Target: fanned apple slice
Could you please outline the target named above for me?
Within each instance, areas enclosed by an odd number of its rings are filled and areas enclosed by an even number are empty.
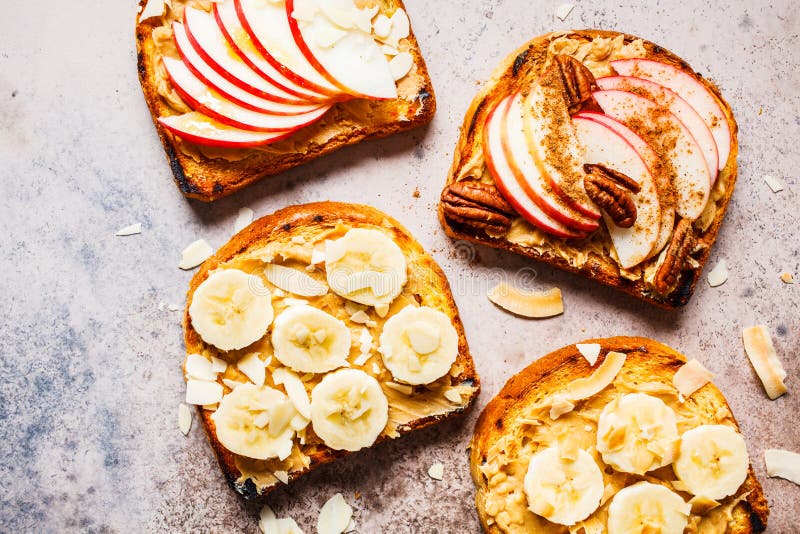
[[[553,219],[539,208],[527,195],[517,181],[505,157],[502,145],[502,129],[503,117],[507,110],[512,97],[506,97],[497,104],[488,115],[484,126],[482,143],[486,164],[495,181],[496,186],[502,195],[526,221],[545,232],[558,237],[567,238],[584,238],[586,234],[575,231]]]
[[[330,82],[311,65],[297,46],[290,27],[284,2],[280,0],[232,0],[234,4],[241,24],[248,34],[257,50],[273,67],[299,85],[313,91],[333,97],[338,97],[344,94],[342,90]]]
[[[586,163],[599,164],[623,174],[638,183],[641,189],[638,193],[631,194],[638,213],[634,225],[629,228],[621,228],[615,225],[607,213],[602,213],[621,266],[627,269],[634,267],[646,259],[657,242],[661,223],[661,211],[655,182],[646,165],[634,148],[621,136],[606,126],[586,118],[574,117],[574,121],[578,138],[584,150]]]
[[[608,90],[616,89],[631,92],[646,98],[659,105],[665,107],[679,119],[691,133],[704,153],[710,174],[712,186],[716,179],[719,160],[717,146],[711,131],[703,120],[690,104],[676,93],[657,83],[641,78],[622,76],[610,76],[596,79],[599,89]]]
[[[223,98],[208,87],[190,71],[182,61],[176,59],[165,57],[163,62],[174,88],[193,110],[201,112],[217,121],[240,129],[267,132],[274,132],[292,130],[300,128],[318,120],[330,107],[329,105],[315,107],[308,111],[291,115],[274,115],[255,112],[237,105]]]
[[[682,122],[670,112],[661,108],[649,100],[629,92],[614,90],[594,92],[594,97],[606,114],[624,123],[649,142],[653,143],[654,148],[661,157],[667,158],[673,169],[673,186],[676,192],[676,212],[682,217],[692,221],[698,218],[703,211],[708,200],[710,191],[710,180],[709,171],[702,152],[691,134]]]
[[[700,82],[688,73],[672,65],[657,61],[641,58],[616,60],[611,62],[612,67],[621,75],[647,79],[657,83],[675,92],[690,104],[701,117],[711,131],[718,149],[718,171],[726,166],[730,153],[732,138],[728,120],[715,96]]]
[[[261,55],[253,43],[249,35],[243,27],[239,19],[234,2],[231,0],[222,2],[214,2],[212,8],[215,19],[229,45],[239,56],[242,61],[258,74],[274,85],[295,96],[299,100],[307,102],[322,102],[332,99],[327,95],[313,91],[297,84],[285,76]]]
[[[298,102],[297,97],[271,84],[243,62],[227,42],[212,13],[190,7],[185,7],[183,21],[187,36],[192,46],[202,59],[219,74],[235,85],[262,98],[287,102]]]
[[[599,228],[599,223],[595,220],[584,216],[567,205],[559,195],[555,193],[548,182],[544,177],[531,156],[523,127],[523,100],[520,93],[516,93],[512,98],[507,110],[502,119],[502,145],[505,158],[518,183],[531,199],[548,215],[561,223],[578,231],[591,232]]]
[[[325,11],[321,10],[316,0],[286,0],[286,10],[291,31],[297,45],[308,61],[327,79],[344,90],[358,97],[386,100],[397,98],[397,89],[388,60],[371,34],[370,16],[366,18],[368,25],[367,31],[359,28],[357,19],[360,10],[354,9],[350,10],[338,9],[337,25],[329,19]]]
[[[218,122],[198,112],[192,112],[184,114],[158,118],[159,123],[171,132],[188,141],[207,146],[230,148],[250,148],[265,145],[279,141],[291,135],[294,132],[255,132],[238,129]]]
[[[646,259],[654,257],[670,242],[675,223],[674,192],[669,178],[661,167],[659,157],[645,141],[629,128],[620,122],[604,114],[595,112],[581,112],[574,116],[589,119],[606,126],[624,138],[634,149],[642,159],[655,180],[661,211],[661,223],[657,242]]]

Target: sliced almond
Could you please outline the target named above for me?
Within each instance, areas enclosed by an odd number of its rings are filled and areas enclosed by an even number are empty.
[[[185,374],[187,378],[214,382],[217,378],[217,373],[213,369],[213,363],[204,356],[199,354],[191,354],[187,356],[184,366]]]
[[[568,17],[574,8],[574,4],[566,3],[558,6],[555,12],[556,17],[563,21]]]
[[[193,418],[192,411],[187,404],[181,403],[179,406],[178,415],[179,429],[186,437],[191,429],[192,423]]]
[[[793,284],[794,282],[794,278],[792,274],[788,272],[782,272],[780,276],[781,281],[787,284]]]
[[[439,481],[443,480],[444,470],[444,464],[440,462],[434,462],[428,470],[428,474],[431,478]]]
[[[377,315],[381,318],[385,318],[387,316],[390,307],[389,304],[377,304],[374,308]]]
[[[386,15],[380,14],[375,18],[372,24],[372,30],[375,36],[379,38],[384,38],[388,37],[391,30],[392,23],[390,19]]]
[[[570,412],[575,408],[575,405],[566,394],[558,394],[553,397],[550,408],[549,415],[552,420],[556,420],[563,415]]]
[[[311,419],[311,405],[308,393],[302,380],[294,371],[284,367],[281,367],[272,372],[273,381],[277,385],[283,385],[289,398],[297,411],[306,419]]]
[[[352,314],[350,318],[352,322],[359,324],[363,324],[367,323],[370,319],[368,314],[362,310],[358,310]]]
[[[395,81],[400,80],[408,74],[413,66],[414,62],[413,56],[407,52],[400,52],[389,61],[390,71]]]
[[[702,496],[694,496],[689,502],[692,514],[700,515],[704,515],[716,507],[720,506],[719,502],[710,498]]]
[[[775,193],[782,191],[784,187],[781,181],[775,177],[771,175],[765,175],[764,178],[765,181],[771,190]]]
[[[800,454],[786,450],[776,449],[766,449],[764,455],[767,473],[771,477],[780,477],[800,485]]]
[[[246,355],[237,362],[237,368],[244,374],[257,386],[263,386],[264,384],[266,375],[265,362],[260,359],[260,353],[256,352],[253,352]]]
[[[142,232],[142,223],[135,223],[128,226],[122,228],[118,230],[115,234],[117,236],[127,236],[139,234]]]
[[[685,364],[677,371],[673,377],[673,384],[680,394],[685,397],[689,397],[695,392],[711,381],[714,375],[707,369],[696,359],[692,359]]]
[[[462,400],[461,394],[455,389],[449,389],[444,392],[444,397],[449,401],[455,404],[461,404]]]
[[[186,386],[186,392],[185,401],[187,404],[207,406],[215,404],[222,400],[223,392],[223,388],[219,383],[202,380],[188,379]]]
[[[726,282],[728,278],[728,272],[726,264],[726,261],[722,258],[708,274],[708,282],[711,287],[716,287]]]
[[[234,231],[236,234],[251,224],[254,218],[254,211],[247,207],[243,207],[239,209],[237,217],[234,224]]]
[[[234,380],[226,378],[223,378],[222,381],[224,385],[232,390],[241,385],[245,383]]]
[[[325,262],[326,258],[325,252],[324,248],[314,248],[312,252],[311,265],[316,265]]]
[[[273,474],[278,480],[284,484],[288,484],[289,480],[288,472],[284,470],[277,470],[279,471],[274,471]]]
[[[576,347],[580,353],[587,361],[591,366],[595,365],[599,356],[601,349],[601,345],[597,343],[589,343],[587,344],[576,344]]]
[[[216,373],[221,373],[226,371],[228,365],[226,361],[217,357],[211,356],[212,371]]]
[[[409,385],[397,383],[392,381],[388,381],[383,383],[389,388],[399,392],[405,395],[413,395],[413,387]]]
[[[350,522],[353,512],[351,508],[344,499],[341,493],[337,493],[327,501],[321,508],[317,524],[318,534],[342,534],[345,530]]]
[[[144,8],[141,12],[139,19],[141,21],[151,17],[157,17],[161,16],[164,12],[166,4],[165,0],[148,0]]]
[[[328,286],[318,281],[302,271],[292,268],[275,264],[268,264],[264,269],[264,273],[268,281],[277,287],[289,293],[305,297],[312,297],[325,295],[328,291]]]
[[[181,310],[183,308],[179,305],[175,304],[169,304],[167,307],[168,310],[173,312]]]
[[[762,325],[744,328],[742,333],[745,350],[770,399],[775,399],[786,393],[787,389],[783,381],[787,375],[773,345],[768,328]]]
[[[544,292],[532,292],[519,289],[506,283],[500,283],[489,291],[488,296],[489,300],[500,307],[517,315],[532,318],[540,318],[551,317],[563,313],[563,303],[560,288],[553,288]]]
[[[209,244],[203,239],[198,239],[186,247],[182,252],[182,258],[179,264],[179,268],[185,270],[193,269],[201,264],[213,254],[213,250]]]

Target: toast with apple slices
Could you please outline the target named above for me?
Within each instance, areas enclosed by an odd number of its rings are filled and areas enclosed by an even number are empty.
[[[655,532],[698,532],[711,531],[732,534],[750,534],[765,530],[769,514],[768,503],[752,467],[736,420],[722,393],[706,377],[691,393],[684,389],[678,372],[687,373],[686,357],[666,345],[638,336],[586,340],[543,356],[511,378],[485,408],[477,421],[470,447],[470,468],[476,488],[476,508],[485,533],[641,532],[642,508],[633,505],[641,496],[664,505],[645,522]],[[691,467],[684,461],[694,453],[707,460]],[[727,459],[717,464],[713,461],[715,449]],[[567,485],[557,475],[571,470]],[[645,427],[641,431],[633,421],[632,412]],[[569,481],[580,490],[568,492]],[[684,438],[674,450],[674,438]],[[678,524],[673,525],[661,523],[669,518]]]
[[[308,63],[294,40],[283,2],[266,2],[279,8],[283,23],[277,37],[290,39],[294,51],[279,58],[314,81],[309,81],[270,55],[263,46],[264,19],[258,18],[254,28],[249,25],[245,11],[259,8],[257,1],[239,0],[232,4],[215,2],[210,5],[194,0],[175,0],[161,16],[137,21],[136,33],[140,79],[145,96],[178,186],[186,196],[208,201],[225,196],[261,178],[278,173],[345,146],[370,138],[383,137],[420,126],[430,121],[435,110],[435,100],[425,65],[400,1],[382,2],[376,19],[400,21],[383,40],[382,51],[395,54],[408,69],[392,69],[397,81],[398,98],[378,101],[358,99],[329,82]],[[202,94],[214,93],[215,117],[205,115],[196,101],[191,105],[172,84],[162,57],[183,61],[193,76],[207,87]],[[315,122],[295,129],[286,117],[298,114],[305,106],[332,107]],[[231,105],[269,117],[261,120]],[[230,126],[236,124],[265,131],[248,130]],[[298,67],[294,60],[303,61],[307,68]],[[218,100],[226,101],[223,113]]]
[[[633,36],[602,30],[578,30],[548,34],[534,39],[507,57],[473,101],[466,115],[439,209],[440,220],[449,236],[512,251],[598,281],[655,305],[669,309],[684,305],[690,298],[722,222],[736,180],[737,126],[729,107],[713,84],[698,75],[682,60],[662,47]],[[554,233],[530,217],[531,207],[536,205],[520,186],[513,192],[485,161],[497,159],[497,149],[485,149],[491,139],[485,131],[492,125],[487,118],[498,114],[498,103],[521,90],[525,90],[544,73],[558,54],[565,54],[584,62],[596,79],[631,74],[615,71],[612,65],[637,59],[668,65],[663,72],[683,72],[680,82],[659,84],[691,104],[691,98],[703,102],[706,97],[714,101],[714,107],[722,110],[730,137],[727,155],[723,146],[718,147],[721,170],[713,186],[706,158],[695,142],[696,154],[691,159],[700,176],[686,176],[687,182],[695,185],[700,199],[694,204],[693,223],[675,216],[679,191],[672,184],[675,174],[672,161],[665,157],[664,146],[654,146],[640,125],[613,119],[598,106],[570,111],[575,116],[597,115],[591,118],[609,127],[631,145],[644,162],[654,181],[661,210],[661,222],[656,243],[644,262],[631,269],[622,268],[613,250],[613,242],[604,222],[600,230],[582,238]],[[506,226],[486,224],[485,219],[473,212],[469,218],[456,214],[465,203],[448,201],[450,185],[456,182],[479,184],[482,190],[502,197],[517,209],[519,216]],[[710,189],[703,211],[696,209],[706,195],[704,188]],[[691,195],[683,194],[684,208],[691,207]],[[480,197],[464,199],[480,209]],[[519,196],[516,203],[509,198],[510,194]],[[705,122],[704,111],[695,109]],[[595,85],[592,91],[605,92]],[[487,203],[482,209],[492,210]]]
[[[228,482],[245,498],[255,498],[342,456],[464,413],[479,393],[479,381],[450,288],[443,271],[399,222],[370,206],[323,202],[288,207],[253,222],[205,261],[190,283],[184,320],[184,338],[187,354],[184,369],[187,380],[187,402],[196,405],[211,445]],[[350,380],[365,388],[365,398],[338,412],[329,411],[341,386]]]

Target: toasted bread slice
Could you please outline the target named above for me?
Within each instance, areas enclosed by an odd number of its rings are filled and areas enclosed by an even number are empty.
[[[400,223],[376,209],[363,205],[324,202],[288,207],[256,221],[236,235],[203,264],[191,281],[184,318],[184,337],[187,353],[220,357],[228,363],[227,370],[218,377],[247,382],[247,378],[237,370],[235,363],[246,354],[257,351],[268,357],[273,353],[268,335],[245,349],[226,352],[204,342],[193,326],[189,311],[195,290],[214,270],[235,267],[260,276],[272,291],[277,317],[281,299],[288,295],[277,291],[262,275],[266,262],[274,261],[301,269],[308,266],[314,246],[324,244],[324,239],[334,239],[351,228],[368,228],[380,230],[398,245],[406,258],[408,279],[401,294],[394,300],[385,319],[364,306],[373,324],[354,321],[352,303],[330,291],[322,297],[304,297],[312,306],[319,307],[343,321],[353,332],[352,339],[358,339],[357,331],[366,326],[372,334],[373,346],[369,360],[359,363],[357,358],[350,357],[350,368],[361,369],[377,379],[389,401],[389,422],[375,443],[402,435],[463,413],[472,403],[479,390],[479,381],[447,279],[441,269]],[[413,394],[402,393],[386,383],[394,380],[376,349],[384,322],[408,304],[435,308],[450,318],[458,337],[458,355],[448,373],[431,384],[414,387]],[[290,480],[348,453],[331,449],[315,436],[311,425],[307,426],[305,445],[295,439],[293,453],[285,460],[253,460],[234,454],[219,443],[212,415],[216,407],[198,407],[207,435],[227,479],[237,492],[247,498],[268,493],[281,483],[274,472],[286,472]],[[324,262],[313,265],[312,276],[324,283]],[[275,357],[267,368],[266,385],[273,386],[271,371],[281,366]],[[309,391],[327,374],[321,373],[305,379]],[[358,354],[357,344],[353,342],[351,354]],[[231,390],[226,384],[225,395]]]
[[[694,224],[696,245],[677,282],[666,292],[655,291],[653,280],[664,259],[664,254],[649,259],[632,270],[625,271],[613,260],[610,241],[604,227],[585,239],[567,239],[552,237],[534,228],[519,217],[513,220],[510,228],[500,231],[489,229],[480,224],[467,224],[445,214],[443,202],[439,206],[439,220],[449,236],[511,251],[600,282],[660,307],[671,309],[684,305],[690,298],[716,238],[734,188],[737,175],[738,129],[730,108],[712,82],[695,73],[685,61],[660,46],[631,35],[599,30],[578,30],[547,34],[533,39],[507,57],[492,74],[490,79],[472,102],[466,114],[445,186],[444,193],[455,182],[479,181],[493,188],[493,179],[485,166],[482,142],[484,126],[488,115],[500,100],[539,77],[553,52],[548,52],[551,43],[559,39],[571,39],[577,46],[597,40],[599,56],[608,53],[617,38],[623,47],[631,45],[631,50],[613,58],[644,57],[673,65],[700,81],[715,97],[727,118],[731,133],[731,151],[727,162],[719,173],[706,210]],[[577,47],[571,54],[580,56],[586,51]],[[603,65],[599,60],[590,66]],[[569,47],[559,53],[570,53]]]
[[[140,20],[137,15],[136,34],[138,72],[143,92],[178,187],[185,196],[205,201],[212,201],[230,194],[262,178],[280,173],[346,146],[368,139],[384,137],[427,124],[433,117],[436,105],[433,88],[417,41],[413,33],[401,41],[401,48],[413,55],[414,63],[410,72],[398,82],[399,99],[386,101],[363,100],[359,99],[335,104],[320,120],[299,130],[284,140],[258,148],[240,149],[205,147],[183,140],[166,130],[156,119],[189,110],[170,86],[160,59],[163,50],[176,57],[177,51],[157,45],[152,32],[160,27],[162,44],[170,35],[169,23],[180,18],[184,6],[189,3],[204,4],[201,0],[172,0],[164,15]],[[405,8],[401,0],[381,0],[381,12],[391,15],[396,9]],[[138,0],[143,9],[147,0]]]
[[[599,509],[590,518],[604,514],[613,493],[611,489],[620,489],[610,478],[622,475],[625,487],[645,479],[668,486],[676,479],[670,465],[648,473],[644,476],[624,475],[603,464],[594,446],[598,411],[593,403],[616,398],[624,393],[641,392],[656,396],[678,412],[678,428],[680,432],[702,424],[723,424],[738,429],[738,425],[722,393],[710,382],[682,401],[673,384],[674,373],[686,362],[686,358],[671,348],[647,338],[635,337],[614,337],[603,339],[591,339],[581,343],[600,343],[601,354],[595,368],[600,365],[610,351],[621,352],[627,355],[623,366],[613,382],[598,394],[576,403],[571,417],[579,422],[569,434],[559,433],[557,426],[568,417],[552,419],[548,414],[537,411],[555,393],[561,391],[575,379],[588,376],[594,371],[575,345],[567,346],[539,359],[510,379],[479,416],[470,448],[470,464],[472,476],[477,488],[476,503],[481,523],[487,533],[522,532],[562,533],[568,531],[567,527],[548,522],[530,512],[524,499],[502,509],[508,518],[518,514],[528,528],[504,529],[486,506],[494,488],[502,480],[506,484],[518,484],[520,493],[527,465],[506,466],[497,474],[488,467],[501,449],[510,462],[552,444],[533,436],[533,428],[548,434],[554,434],[567,441],[581,439],[584,433],[588,439],[581,442],[605,471],[603,476],[606,489]],[[708,513],[728,529],[714,532],[741,533],[761,532],[765,529],[769,512],[761,486],[750,466],[745,480],[736,493],[721,500],[718,507]],[[604,516],[591,526],[605,527]],[[579,522],[568,532],[581,532]],[[691,494],[678,492],[688,501]],[[699,521],[701,516],[693,515],[690,520]]]

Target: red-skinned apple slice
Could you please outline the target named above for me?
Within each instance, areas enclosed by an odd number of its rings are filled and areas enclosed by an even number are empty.
[[[331,106],[318,106],[307,112],[293,115],[273,115],[255,112],[237,105],[225,99],[206,86],[201,80],[194,76],[182,61],[176,59],[165,57],[163,62],[174,88],[193,110],[200,112],[219,122],[239,129],[266,132],[295,130],[318,120]]]
[[[313,91],[332,97],[342,97],[343,91],[325,78],[309,63],[296,44],[290,28],[285,6],[283,2],[270,0],[233,0],[241,24],[248,34],[257,50],[274,68],[299,85]]]
[[[702,152],[690,132],[677,117],[643,97],[624,91],[611,90],[594,92],[595,98],[606,114],[627,125],[641,136],[654,143],[659,143],[655,150],[668,158],[674,171],[673,184],[676,194],[676,212],[682,217],[693,221],[699,217],[708,201],[710,190],[710,180],[709,171]],[[660,132],[659,136],[648,136],[647,132]]]
[[[528,196],[540,209],[559,222],[577,231],[586,232],[592,232],[600,226],[596,220],[587,218],[569,207],[558,194],[554,192],[531,156],[523,127],[523,99],[519,92],[511,96],[511,101],[501,120],[501,139],[504,156],[516,180]]]
[[[554,87],[533,83],[529,89],[528,95],[523,104],[524,129],[530,153],[540,171],[554,192],[558,195],[572,208],[585,216],[595,220],[600,219],[600,211],[588,197],[583,186],[583,159],[571,119],[560,89],[553,91]]]
[[[716,97],[703,84],[688,73],[672,65],[642,58],[636,58],[611,61],[611,65],[618,74],[626,76],[633,76],[646,79],[657,83],[673,91],[689,103],[700,116],[711,131],[716,143],[718,151],[718,170],[722,170],[726,165],[730,155],[732,137],[727,117]]]
[[[603,90],[619,90],[628,91],[644,97],[667,109],[679,119],[687,128],[691,132],[704,154],[711,177],[712,186],[716,178],[719,160],[717,146],[711,131],[703,120],[690,104],[676,93],[661,85],[646,79],[626,76],[611,76],[597,79],[598,86]]]
[[[295,96],[299,100],[307,102],[322,102],[329,101],[331,96],[312,91],[297,84],[285,76],[262,56],[253,43],[249,35],[243,27],[239,19],[234,3],[230,0],[223,2],[214,2],[212,8],[215,19],[229,45],[238,55],[242,61],[258,74],[274,85]]]
[[[202,145],[226,148],[249,148],[261,146],[279,141],[291,135],[294,132],[256,132],[237,129],[218,122],[198,112],[191,112],[186,114],[163,117],[157,119],[167,130],[188,141]]]
[[[280,106],[293,106],[285,109],[298,111],[299,104],[296,106],[262,98],[251,93],[232,83],[222,76],[204,61],[191,44],[183,24],[178,22],[173,22],[173,34],[176,47],[183,61],[192,73],[206,85],[227,99],[245,108],[256,112],[269,113],[280,111]],[[318,104],[309,104],[309,109],[315,108]]]
[[[397,88],[386,57],[370,33],[364,32],[357,28],[343,29],[332,22],[319,10],[315,0],[286,0],[285,4],[290,28],[296,43],[305,57],[325,78],[345,91],[359,97],[385,100],[397,98]],[[299,20],[298,12],[307,14],[307,19]]]
[[[526,221],[545,232],[558,237],[567,238],[583,238],[585,234],[577,232],[569,228],[548,216],[531,200],[518,183],[505,157],[502,145],[502,120],[512,97],[507,97],[496,105],[488,115],[484,126],[482,142],[485,162],[495,181],[496,186],[502,195]]]
[[[608,168],[622,173],[638,183],[642,189],[632,197],[637,209],[637,217],[633,226],[629,228],[621,228],[615,225],[607,213],[602,213],[621,266],[626,269],[632,268],[648,258],[657,241],[661,224],[661,211],[654,179],[646,165],[634,148],[622,136],[600,123],[585,118],[575,117],[574,121],[578,138],[584,150],[587,163],[600,164]]]
[[[582,112],[575,115],[574,118],[583,118],[592,120],[606,126],[624,138],[634,149],[642,159],[655,180],[661,209],[661,223],[658,238],[647,259],[654,257],[669,243],[673,233],[675,215],[674,202],[674,194],[671,190],[670,179],[661,168],[658,156],[652,148],[638,135],[622,123],[606,115],[595,112]]]

